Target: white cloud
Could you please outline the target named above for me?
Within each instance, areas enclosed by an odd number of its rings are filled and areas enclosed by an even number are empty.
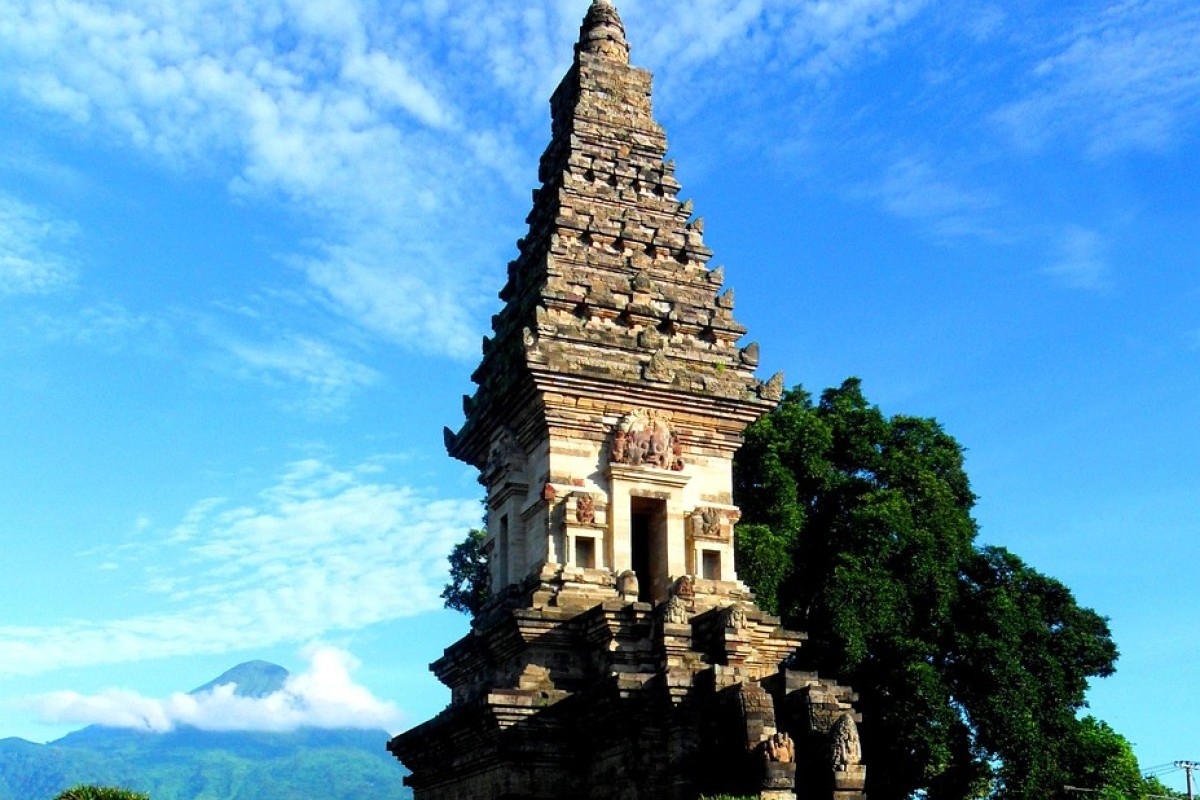
[[[321,289],[332,306],[352,316],[365,328],[393,341],[402,341],[412,330],[420,331],[429,349],[462,357],[476,354],[478,347],[477,337],[471,335],[470,304],[462,301],[464,287],[442,276],[422,280],[405,265],[425,260],[417,253],[396,253],[392,266],[384,267],[374,263],[370,254],[344,247],[328,248],[323,257],[297,261],[312,285]],[[389,248],[381,247],[374,252],[383,252]]]
[[[1059,235],[1056,244],[1057,258],[1042,271],[1067,287],[1102,293],[1112,287],[1111,269],[1104,256],[1104,243],[1100,235],[1094,231],[1073,225],[1065,228]]]
[[[481,306],[492,301],[481,271],[499,274],[519,220],[506,212],[525,194],[546,136],[545,100],[565,69],[587,0],[557,0],[542,4],[499,4],[477,0],[379,4],[362,0],[272,0],[233,7],[216,0],[144,0],[140,2],[0,0],[0,87],[32,106],[174,165],[203,164],[209,172],[227,176],[232,191],[265,202],[281,200],[317,224],[310,251],[293,254],[310,292],[371,335],[408,347],[462,357],[475,354]],[[848,65],[919,11],[920,0],[764,0],[656,2],[621,3],[639,53],[638,62],[718,91],[734,91],[739,80],[760,82],[764,67],[800,82]]]
[[[302,728],[352,728],[398,730],[401,715],[396,707],[375,697],[369,690],[355,683],[351,675],[360,663],[347,651],[328,646],[313,646],[305,651],[310,663],[305,671],[288,677],[281,689],[260,699],[235,695],[235,684],[225,684],[197,694],[175,693],[164,699],[148,698],[130,690],[112,689],[91,696],[62,690],[30,698],[21,704],[41,715],[45,723],[95,725],[163,733],[185,725],[209,731],[292,731]]]
[[[919,222],[934,235],[941,238],[968,236],[996,237],[996,233],[989,221],[989,216],[999,204],[994,198],[982,190],[964,188],[941,174],[941,169],[925,158],[916,156],[904,156],[892,162],[880,180],[873,185],[859,187],[859,194],[877,199],[890,212],[898,217]]]
[[[0,193],[0,294],[45,294],[71,285],[75,280],[76,268],[72,258],[64,254],[78,233],[75,225],[54,219],[39,208],[22,202],[6,194]]]
[[[722,65],[720,83],[705,79],[709,89],[719,91],[733,76],[727,70],[734,66],[747,78],[765,66],[810,77],[829,73],[847,67],[894,30],[916,17],[928,3],[924,0],[693,0],[686,2],[631,2],[619,4],[628,29],[632,29],[636,62],[649,64],[668,76],[673,72],[691,76],[695,68],[708,69],[715,61]]]
[[[1200,106],[1200,7],[1186,0],[1127,0],[1111,5],[1065,37],[1056,53],[1040,61],[1030,77],[1035,88],[1029,95],[998,110],[996,118],[1023,147],[1039,148],[1056,139],[1070,141],[1082,139],[1089,153],[1099,156],[1127,149],[1157,150],[1169,147],[1198,117]]]
[[[39,627],[0,625],[0,674],[38,674],[52,669],[201,653],[220,653],[290,641],[308,641],[332,631],[345,631],[441,608],[440,591],[446,579],[446,555],[467,529],[478,524],[479,509],[477,500],[436,500],[410,488],[384,481],[377,460],[345,471],[313,458],[291,463],[276,484],[263,490],[251,503],[235,505],[217,497],[198,502],[170,532],[143,531],[139,546],[116,548],[110,559],[97,554],[97,560],[119,562],[128,589],[131,574],[143,574],[141,589],[155,595],[156,614]]]
[[[73,344],[92,346],[115,352],[134,343],[142,349],[162,350],[174,335],[170,325],[164,319],[153,319],[147,315],[133,312],[120,303],[101,300],[67,314],[52,315],[43,313],[33,316],[28,323],[32,332],[51,343],[69,342]]]
[[[301,386],[305,396],[297,405],[311,413],[324,414],[342,407],[353,393],[376,382],[380,376],[376,371],[354,360],[329,343],[300,334],[264,343],[255,343],[239,339],[228,338],[218,342],[235,359],[234,370],[247,377],[271,383],[281,381]]]
[[[461,217],[481,167],[461,161],[469,138],[417,45],[422,38],[364,3],[269,2],[233,9],[220,2],[80,3],[0,2],[0,69],[11,76],[7,84],[27,102],[107,134],[119,143],[150,152],[170,164],[204,163],[228,171],[233,190],[265,198],[280,198],[315,221],[335,245],[354,245],[361,256],[360,271],[341,273],[342,280],[391,275],[397,242],[426,239],[453,217]],[[428,317],[402,316],[385,331],[395,342],[437,351],[447,342],[475,340],[457,307],[464,305],[462,295],[437,289],[423,292],[425,301],[447,304],[446,314],[432,308]],[[446,283],[440,264],[412,262],[402,265],[410,285]],[[422,336],[421,324],[432,317],[464,328],[450,336]],[[332,297],[357,291],[344,283],[311,287]],[[451,259],[473,248],[459,244],[449,255]],[[353,308],[342,307],[354,321]]]

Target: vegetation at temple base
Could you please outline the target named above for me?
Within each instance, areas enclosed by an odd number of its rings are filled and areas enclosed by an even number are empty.
[[[444,600],[445,607],[472,615],[476,614],[487,601],[489,594],[489,585],[488,562],[483,547],[487,537],[486,529],[472,529],[464,540],[456,544],[449,557],[450,580],[444,588],[441,596]]]
[[[150,800],[149,796],[144,794],[125,789],[84,785],[80,785],[71,788],[57,795],[53,800]]]
[[[856,378],[824,393],[817,404],[800,387],[787,393],[779,407],[750,427],[735,463],[735,501],[744,513],[737,540],[738,574],[756,590],[761,607],[781,615],[786,626],[810,634],[796,664],[852,685],[859,694],[869,795],[875,800],[900,800],[919,793],[932,800],[959,800],[987,796],[1005,800],[1031,800],[1062,795],[1067,785],[1115,798],[1145,797],[1154,788],[1142,779],[1129,744],[1103,722],[1079,716],[1089,679],[1112,674],[1117,652],[1105,619],[1077,603],[1067,586],[1040,573],[1003,548],[978,546],[971,510],[975,500],[963,468],[963,448],[932,419],[884,415],[867,401]]]

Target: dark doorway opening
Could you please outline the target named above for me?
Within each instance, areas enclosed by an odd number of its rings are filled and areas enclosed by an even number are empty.
[[[638,578],[639,601],[656,603],[666,599],[668,578],[667,568],[666,503],[663,499],[635,497],[631,499],[631,551],[632,567]]]

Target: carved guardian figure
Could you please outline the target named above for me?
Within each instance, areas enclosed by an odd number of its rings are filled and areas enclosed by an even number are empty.
[[[790,736],[784,732],[774,734],[764,742],[762,747],[764,758],[768,763],[795,763],[795,745]]]
[[[614,434],[611,454],[613,462],[633,466],[647,466],[678,471],[684,469],[680,455],[682,451],[667,417],[660,412],[640,409],[629,413],[618,426]]]
[[[848,713],[843,713],[834,724],[831,733],[831,750],[832,764],[834,771],[843,772],[861,764],[861,744],[856,724],[852,716]]]

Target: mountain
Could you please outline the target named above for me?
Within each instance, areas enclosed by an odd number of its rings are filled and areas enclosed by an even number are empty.
[[[237,665],[211,681],[191,691],[190,694],[197,694],[214,689],[218,686],[232,683],[236,685],[235,695],[256,698],[262,698],[281,690],[289,674],[286,669],[278,665],[259,660],[255,660]]]
[[[163,734],[90,725],[43,746],[20,739],[0,739],[0,800],[49,800],[66,787],[79,783],[123,786],[147,793],[155,800],[408,800],[412,792],[400,783],[407,771],[384,749],[390,735],[385,731],[302,729],[290,733],[214,732],[185,727]],[[198,693],[226,683],[237,683],[236,694],[263,698],[282,687],[288,672],[277,665],[257,661],[241,664],[192,692]]]

